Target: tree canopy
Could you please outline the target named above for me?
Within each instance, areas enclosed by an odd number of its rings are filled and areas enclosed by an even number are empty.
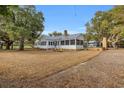
[[[88,40],[96,40],[100,42],[101,42],[103,37],[106,37],[108,41],[111,45],[115,45],[113,47],[122,39],[124,38],[124,6],[114,6],[111,10],[107,11],[97,11],[95,15],[91,20],[91,21],[86,24],[86,36]]]
[[[63,34],[62,32],[53,31],[55,32],[49,33],[49,36],[62,36],[63,35],[68,36],[69,34],[68,35],[68,30],[64,30]]]
[[[5,5],[7,6],[0,6],[0,12],[1,10],[0,15],[0,40],[4,41],[6,46],[6,49],[10,49],[11,44],[16,41],[20,42],[19,43],[19,50],[24,50],[24,47],[25,41],[30,41],[33,45],[35,40],[38,37],[44,29],[44,20],[43,13],[41,12],[37,12],[35,6],[9,6]]]
[[[60,32],[55,31],[51,33],[49,33],[49,36],[61,36],[63,34]]]

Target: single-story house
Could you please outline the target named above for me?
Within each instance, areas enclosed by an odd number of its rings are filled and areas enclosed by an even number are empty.
[[[71,34],[73,35],[69,35],[65,36],[66,35],[58,36],[43,36],[41,39],[37,40],[36,41],[34,46],[35,48],[48,49],[75,49],[73,50],[79,49],[83,49],[84,47],[84,38],[82,34]]]

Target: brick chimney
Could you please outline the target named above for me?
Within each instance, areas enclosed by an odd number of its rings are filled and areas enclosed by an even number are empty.
[[[64,30],[64,36],[68,36],[68,31],[66,30]]]

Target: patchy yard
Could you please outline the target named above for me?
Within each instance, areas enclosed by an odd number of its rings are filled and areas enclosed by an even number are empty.
[[[43,85],[40,82],[41,80],[46,78],[47,77],[57,73],[66,69],[73,66],[83,62],[97,55],[101,51],[78,51],[64,52],[60,52],[42,51],[33,50],[31,51],[0,51],[0,87],[43,87],[39,85],[39,84]]]

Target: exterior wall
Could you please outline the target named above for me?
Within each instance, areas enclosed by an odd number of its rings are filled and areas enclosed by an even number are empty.
[[[48,44],[47,49],[54,49],[56,47],[54,46],[49,46]]]
[[[60,45],[60,41],[59,40],[59,45],[55,46],[56,45],[49,45],[49,42],[52,42],[49,40],[45,42],[47,42],[46,45],[38,45],[38,42],[35,42],[37,43],[33,46],[36,48],[47,49],[56,49],[54,48],[59,49],[73,49],[71,50],[75,49],[73,50],[80,49],[84,49],[84,46],[82,45],[76,45],[76,38],[75,41],[75,45],[70,45],[70,39],[69,41],[69,45]],[[42,42],[41,40],[40,42]]]
[[[76,49],[76,46],[74,45],[61,45],[60,48],[65,49]]]
[[[37,48],[46,49],[47,49],[47,46],[44,46],[38,45]]]
[[[35,48],[48,49],[55,49],[53,48],[62,49],[76,49],[76,46],[74,45],[65,45],[55,46],[57,47],[53,46],[48,46],[50,45],[46,46],[48,45],[44,46],[38,45],[33,47],[35,47]],[[82,48],[78,46],[77,49]]]
[[[53,48],[62,49],[83,49],[84,47],[80,45],[61,45],[54,47],[56,46],[50,46],[48,45],[44,46],[39,45],[35,46],[35,48],[48,49],[55,49]]]
[[[82,45],[76,45],[76,49],[84,49],[84,46]]]

